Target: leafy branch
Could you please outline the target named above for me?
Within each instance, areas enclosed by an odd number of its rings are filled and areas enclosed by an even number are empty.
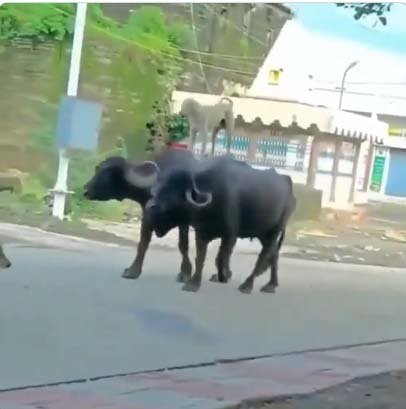
[[[156,143],[160,141],[164,143],[173,142],[177,142],[186,139],[189,135],[190,125],[187,118],[177,113],[170,113],[169,107],[163,102],[155,101],[152,107],[153,111],[150,122],[145,125],[150,135],[150,136],[147,142],[147,151],[153,151]]]
[[[364,17],[372,15],[376,15],[381,24],[385,26],[387,23],[387,18],[385,14],[390,12],[393,3],[336,3],[337,7],[342,7],[348,9],[352,9],[354,12],[354,19],[358,20]]]
[[[168,24],[160,8],[155,6],[142,6],[129,16],[126,22],[122,24],[104,14],[100,4],[88,4],[88,27],[113,38],[121,38],[125,40],[139,40],[145,45],[168,54],[175,53],[186,41],[189,33],[187,24]],[[75,4],[56,4],[52,3],[18,4],[9,3],[0,7],[0,39],[29,38],[37,41],[54,40],[65,40],[73,35],[75,12]]]
[[[6,4],[0,7],[0,39],[4,39],[27,38],[39,41],[44,41],[51,38],[57,40],[63,40],[73,34],[74,20],[74,13],[75,9],[73,4],[59,5],[64,11],[64,15],[55,11],[55,6],[51,2],[46,4],[24,4],[23,6],[18,4]]]

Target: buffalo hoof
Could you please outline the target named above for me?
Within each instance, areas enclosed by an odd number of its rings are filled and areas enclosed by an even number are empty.
[[[261,292],[266,293],[275,293],[276,291],[276,286],[272,284],[269,283],[265,285],[260,289]]]
[[[1,263],[0,264],[0,269],[6,269],[10,268],[12,264],[10,263],[12,262],[6,261]]]
[[[122,278],[129,279],[137,279],[139,278],[141,274],[141,270],[134,269],[130,268],[126,268],[128,269],[125,269],[122,275]]]
[[[225,276],[223,281],[219,280],[219,278],[218,274],[213,274],[209,280],[211,282],[221,283],[225,284],[229,282],[232,276],[231,270],[230,272],[228,272],[226,276]]]
[[[191,279],[191,275],[187,273],[181,272],[177,275],[176,280],[177,282],[182,283],[186,283]]]
[[[182,288],[183,291],[192,292],[196,292],[200,289],[201,283],[199,282],[193,281],[195,280],[191,280],[184,284],[184,285]]]
[[[180,268],[181,273],[182,273],[188,277],[190,278],[192,275],[193,271],[193,267],[190,261],[183,261]]]
[[[238,289],[242,294],[246,294],[248,295],[252,293],[253,286],[247,283],[244,283],[240,285]]]

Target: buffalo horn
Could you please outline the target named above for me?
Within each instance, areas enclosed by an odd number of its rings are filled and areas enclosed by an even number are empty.
[[[194,180],[193,179],[193,184],[192,189],[187,189],[186,192],[186,198],[189,203],[196,207],[204,207],[208,205],[212,202],[212,194],[210,193],[200,192],[197,187]],[[193,199],[193,190],[197,196],[198,197],[203,199],[203,201],[197,201]]]
[[[151,161],[145,161],[143,164],[136,167],[128,167],[126,174],[126,179],[130,184],[140,188],[149,188],[154,185],[157,180],[159,171],[159,167],[155,162]]]

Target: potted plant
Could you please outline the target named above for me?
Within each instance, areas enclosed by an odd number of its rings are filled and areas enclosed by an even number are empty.
[[[152,151],[166,145],[167,146],[176,149],[188,149],[188,143],[182,143],[182,141],[188,138],[190,126],[187,118],[177,113],[173,114],[169,112],[169,105],[155,101],[152,107],[152,114],[150,122],[146,124],[150,137],[147,144],[147,151]]]
[[[167,136],[167,140],[166,145],[176,149],[188,149],[188,143],[182,143],[189,135],[189,123],[186,117],[179,114],[170,114],[165,117],[165,125]]]

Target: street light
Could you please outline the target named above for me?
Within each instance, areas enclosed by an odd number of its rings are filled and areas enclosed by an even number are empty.
[[[340,112],[342,109],[342,102],[344,90],[345,80],[347,75],[350,70],[356,66],[359,62],[360,61],[353,61],[345,70],[343,74],[342,80],[340,93],[339,108]]]

